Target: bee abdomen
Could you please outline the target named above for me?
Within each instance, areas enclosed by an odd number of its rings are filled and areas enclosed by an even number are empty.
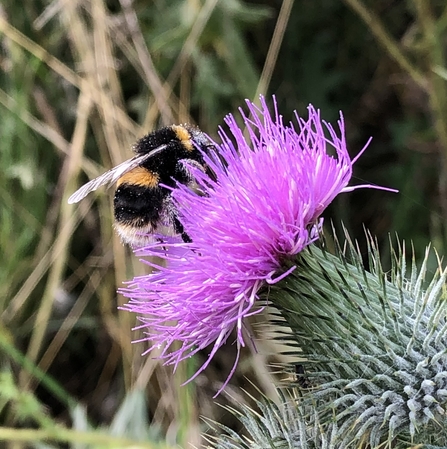
[[[150,225],[154,227],[159,219],[164,198],[167,196],[167,192],[159,187],[155,188],[150,188],[133,184],[121,184],[115,192],[114,203],[114,213],[116,221],[120,223],[131,225],[141,228]]]

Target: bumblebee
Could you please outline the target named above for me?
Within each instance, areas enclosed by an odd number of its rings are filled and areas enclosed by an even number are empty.
[[[69,204],[77,203],[91,192],[103,185],[117,183],[114,199],[114,226],[122,241],[133,247],[143,246],[154,241],[153,233],[169,236],[180,234],[185,242],[191,241],[178,218],[178,214],[171,197],[171,190],[163,186],[174,188],[177,182],[196,188],[195,181],[187,165],[196,167],[208,175],[213,176],[204,161],[200,149],[207,155],[213,147],[212,143],[202,131],[195,127],[186,124],[165,127],[144,136],[133,145],[134,157],[122,163],[82,186],[68,200]]]

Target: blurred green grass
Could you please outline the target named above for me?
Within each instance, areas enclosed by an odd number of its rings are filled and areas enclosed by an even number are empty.
[[[354,182],[368,182],[400,188],[400,195],[364,190],[340,197],[327,212],[337,226],[341,219],[353,235],[362,240],[363,223],[383,244],[391,233],[413,243],[419,255],[431,240],[441,254],[445,251],[445,225],[447,217],[447,105],[445,67],[447,8],[443,1],[372,2],[317,0],[313,2],[217,0],[156,2],[131,1],[29,2],[22,4],[8,0],[0,6],[0,139],[0,310],[1,328],[0,439],[13,447],[154,447],[164,444],[199,445],[206,427],[200,416],[235,426],[234,422],[212,399],[235,353],[230,344],[211,367],[191,385],[181,387],[200,360],[185,363],[176,374],[150,357],[141,358],[144,344],[130,345],[139,335],[131,331],[136,317],[116,310],[124,299],[116,295],[116,287],[144,269],[112,232],[111,192],[93,194],[74,207],[65,200],[80,184],[128,158],[134,139],[164,124],[192,122],[215,138],[224,116],[242,106],[244,98],[255,99],[259,93],[277,95],[279,106],[286,119],[292,118],[292,111],[304,112],[309,101],[322,110],[323,118],[332,122],[343,110],[352,156],[358,152],[371,134],[375,140],[356,165]],[[245,400],[238,388],[250,388],[246,376],[268,393],[272,385],[268,365],[279,350],[271,339],[263,339],[260,331],[256,351],[247,349],[222,403]]]

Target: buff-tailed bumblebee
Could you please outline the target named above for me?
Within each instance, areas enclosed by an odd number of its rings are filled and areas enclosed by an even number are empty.
[[[120,164],[84,185],[67,200],[70,204],[78,202],[91,192],[103,185],[117,183],[114,200],[115,229],[123,241],[133,247],[142,246],[154,240],[150,234],[172,235],[180,234],[184,241],[191,241],[184,231],[171,197],[171,190],[165,187],[175,188],[176,182],[195,188],[194,178],[187,166],[195,166],[208,175],[212,176],[203,159],[203,155],[199,149],[208,154],[213,145],[206,135],[197,128],[190,125],[172,125],[153,132],[143,137],[133,145],[134,157]]]

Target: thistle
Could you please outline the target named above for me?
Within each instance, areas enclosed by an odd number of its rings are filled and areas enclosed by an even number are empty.
[[[295,374],[296,381],[284,383],[281,389],[292,393],[294,400],[283,393],[280,407],[266,398],[256,401],[257,411],[245,406],[235,412],[249,436],[243,437],[228,429],[216,426],[219,433],[212,445],[217,448],[332,448],[337,449],[369,447],[418,448],[446,448],[447,442],[447,310],[445,285],[447,270],[440,267],[429,277],[427,267],[430,254],[428,250],[419,271],[413,258],[408,277],[404,247],[399,246],[392,256],[392,268],[389,274],[383,271],[378,250],[372,238],[368,236],[369,272],[364,266],[361,254],[346,234],[346,250],[330,254],[324,247],[310,246],[296,257],[297,269],[279,282],[264,290],[260,298],[267,298],[278,310],[277,319],[272,322],[279,328],[278,337],[292,347],[300,368],[296,375],[296,365],[287,368]]]
[[[233,430],[216,422],[206,420],[213,429],[217,435],[210,435],[206,437],[211,447],[218,449],[299,449],[303,448],[316,449],[341,449],[342,447],[336,440],[336,429],[335,425],[323,426],[314,410],[305,410],[289,392],[278,389],[277,392],[279,400],[279,404],[260,393],[261,399],[250,397],[257,410],[246,404],[241,405],[239,409],[226,407],[228,411],[234,414],[239,420],[245,431],[244,435],[239,434]]]
[[[348,252],[338,251],[337,255],[330,254],[323,248],[312,247],[297,256],[297,269],[279,283],[270,288],[268,298],[281,312],[281,316],[294,336],[287,341],[297,348],[297,356],[304,359],[304,376],[313,387],[303,390],[302,403],[317,409],[321,422],[337,425],[338,441],[345,447],[363,442],[373,447],[386,443],[391,446],[400,442],[447,445],[447,310],[445,286],[447,270],[441,268],[427,281],[428,250],[419,273],[413,257],[409,279],[406,278],[405,250],[401,247],[393,255],[391,274],[387,275],[383,272],[378,250],[372,238],[369,238],[369,273],[364,267],[361,254],[347,237]]]
[[[258,291],[267,284],[273,284],[296,269],[293,261],[296,255],[318,238],[322,223],[321,213],[337,195],[363,186],[349,187],[353,164],[364,149],[352,161],[346,147],[343,117],[338,121],[339,133],[329,124],[321,120],[319,112],[309,105],[307,121],[295,114],[296,124],[284,124],[275,104],[272,113],[262,97],[260,109],[247,100],[249,115],[241,114],[249,135],[248,140],[232,115],[225,119],[232,137],[220,130],[221,144],[216,144],[216,155],[203,155],[206,163],[215,175],[215,180],[191,166],[201,194],[179,184],[172,194],[183,228],[193,243],[165,239],[135,252],[140,256],[158,256],[166,261],[167,265],[146,262],[155,269],[152,274],[134,279],[121,293],[131,299],[124,309],[136,313],[152,347],[162,348],[161,357],[166,363],[175,365],[211,344],[207,359],[196,375],[203,371],[217,351],[235,330],[238,353],[249,337],[245,331],[244,319],[263,310],[263,303],[258,301]],[[174,341],[180,342],[180,347],[172,352],[170,347]],[[230,378],[237,364],[238,356],[227,378]]]
[[[218,154],[204,155],[207,164],[216,176],[214,180],[192,167],[200,194],[180,185],[172,192],[180,219],[192,243],[171,239],[156,243],[137,252],[141,256],[161,256],[165,265],[146,260],[155,270],[152,274],[134,279],[122,293],[131,298],[125,309],[137,313],[152,347],[161,348],[161,359],[174,366],[209,345],[208,358],[195,375],[203,371],[235,329],[238,351],[249,339],[244,331],[244,320],[269,304],[279,311],[274,323],[284,329],[282,337],[293,347],[300,364],[297,382],[286,384],[294,400],[287,399],[277,408],[268,402],[258,403],[261,415],[244,408],[238,414],[254,437],[248,447],[348,448],[405,447],[416,444],[445,446],[447,442],[447,311],[444,287],[447,271],[440,268],[427,280],[428,251],[419,272],[413,259],[408,278],[404,246],[392,252],[392,268],[389,274],[384,272],[374,240],[368,237],[368,270],[360,254],[346,233],[346,250],[330,253],[319,238],[322,232],[322,213],[337,194],[368,185],[349,187],[353,161],[349,156],[345,144],[343,118],[339,122],[339,136],[332,126],[321,121],[318,111],[310,106],[308,121],[296,116],[297,130],[293,124],[285,125],[275,106],[272,114],[263,99],[260,110],[248,101],[249,116],[241,113],[249,136],[247,141],[232,115],[226,121],[233,138],[221,131],[221,144],[216,146]],[[219,439],[235,447],[244,447],[232,433],[233,439]],[[180,341],[178,349],[170,351],[173,341]],[[237,358],[227,380],[235,369]]]

